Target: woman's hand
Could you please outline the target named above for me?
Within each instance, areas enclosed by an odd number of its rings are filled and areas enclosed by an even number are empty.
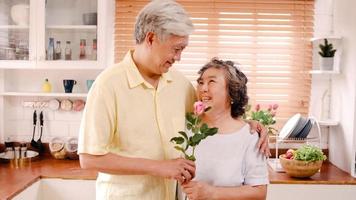
[[[182,185],[183,190],[186,194],[188,196],[189,200],[207,200],[212,199],[213,193],[214,193],[214,189],[215,187],[203,182],[195,181],[191,181],[187,183]]]
[[[258,133],[260,137],[258,143],[258,148],[259,148],[261,153],[264,153],[267,157],[271,156],[271,155],[268,143],[269,143],[269,139],[267,130],[262,124],[257,121],[251,120],[246,120],[246,122],[250,125],[251,131],[251,133],[253,133],[257,132]]]

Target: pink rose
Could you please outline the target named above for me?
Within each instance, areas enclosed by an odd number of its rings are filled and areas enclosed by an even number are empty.
[[[272,117],[275,117],[276,113],[276,111],[272,111],[271,114]]]
[[[196,115],[200,115],[204,112],[205,108],[205,105],[202,103],[204,102],[198,101],[194,103],[194,114]]]
[[[258,111],[260,110],[260,104],[258,104],[255,106],[255,110]]]
[[[279,106],[278,104],[274,104],[272,108],[274,109],[272,110],[276,110]]]

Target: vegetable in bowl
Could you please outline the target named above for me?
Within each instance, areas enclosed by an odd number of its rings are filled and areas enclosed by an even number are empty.
[[[286,154],[279,155],[279,159],[281,164],[286,173],[292,177],[301,178],[306,178],[312,176],[319,171],[321,167],[324,160],[326,160],[326,156],[323,153],[320,148],[315,146],[309,145],[305,145],[295,150],[289,149]]]
[[[303,146],[297,149],[293,154],[293,158],[296,160],[311,162],[322,160],[322,161],[326,160],[327,157],[323,154],[322,150],[318,147],[310,145],[303,145]]]

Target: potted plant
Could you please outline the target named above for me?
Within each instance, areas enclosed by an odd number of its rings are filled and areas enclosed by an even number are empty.
[[[320,44],[319,47],[320,48],[319,55],[321,56],[320,59],[321,70],[333,70],[334,58],[334,54],[335,56],[336,49],[333,49],[333,44],[328,42],[328,40],[326,39],[324,39],[324,44]]]

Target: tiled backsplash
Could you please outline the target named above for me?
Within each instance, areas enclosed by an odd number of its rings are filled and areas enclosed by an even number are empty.
[[[11,140],[22,141],[26,142],[31,140],[33,131],[33,118],[32,120],[34,109],[32,108],[27,108],[22,106],[22,103],[29,100],[34,101],[33,98],[10,97],[8,101],[5,110],[6,120],[4,124],[5,140],[9,139]],[[42,109],[43,113],[44,117],[44,123],[42,141],[47,142],[53,137],[77,137],[80,125],[80,123],[83,111],[77,112],[75,111],[51,110],[48,108],[44,108],[46,109]],[[39,114],[41,109],[37,109],[37,124],[35,136],[36,140],[39,136],[40,132],[39,121]],[[54,98],[49,98],[43,99],[42,97],[41,101],[47,101]],[[40,99],[36,99],[37,102]],[[72,99],[69,100],[75,100],[74,98]]]

